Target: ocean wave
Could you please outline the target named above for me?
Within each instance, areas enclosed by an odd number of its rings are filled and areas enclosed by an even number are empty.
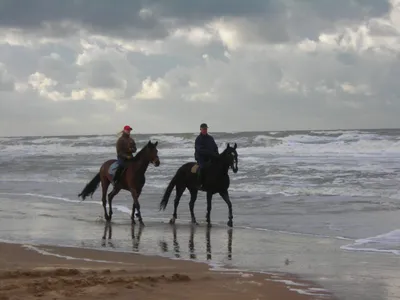
[[[356,131],[311,131],[307,132],[290,132],[240,133],[235,134],[219,133],[214,135],[218,144],[221,149],[225,148],[227,143],[237,143],[239,156],[264,155],[291,155],[307,156],[332,154],[333,155],[391,155],[400,156],[400,135],[390,134]],[[54,156],[88,154],[115,154],[115,148],[116,136],[84,136],[68,137],[50,137],[0,138],[0,150],[2,154],[12,157],[50,155]],[[142,147],[150,140],[159,142],[160,155],[171,156],[193,156],[195,134],[183,134],[179,135],[165,134],[155,134],[151,135],[139,135],[135,136],[138,147]]]
[[[396,229],[396,230],[376,236],[357,240],[350,244],[345,245],[340,247],[342,250],[355,251],[367,252],[388,253],[398,255],[400,255],[400,229]]]
[[[400,194],[397,188],[398,174],[400,170],[400,132],[344,131],[327,132],[323,131],[302,132],[215,133],[215,138],[221,150],[229,143],[238,142],[239,164],[239,174],[230,174],[231,182],[231,190],[236,193],[258,194],[264,196],[278,195],[319,196],[328,196],[335,195],[355,197],[372,197],[394,199],[400,199]],[[97,173],[102,163],[108,159],[115,158],[115,144],[116,136],[99,136],[0,138],[0,168],[7,170],[0,178],[2,182],[22,181],[31,182],[53,182],[77,184],[83,184]],[[194,139],[197,134],[153,134],[135,136],[138,146],[143,146],[148,140],[159,141],[159,155],[161,162],[161,168],[150,167],[146,174],[147,179],[146,186],[156,189],[164,188],[180,166],[186,162],[194,161]]]

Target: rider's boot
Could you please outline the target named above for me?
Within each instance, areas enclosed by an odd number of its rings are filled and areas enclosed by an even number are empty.
[[[200,169],[199,169],[198,173],[197,182],[197,188],[201,190],[202,188],[203,190],[204,180],[204,170]]]
[[[113,184],[115,185],[119,182],[121,173],[123,169],[121,166],[118,166],[118,167],[115,173],[113,180]]]

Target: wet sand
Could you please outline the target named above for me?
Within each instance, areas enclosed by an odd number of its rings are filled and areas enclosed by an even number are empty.
[[[303,300],[310,299],[333,299],[325,291],[321,290],[318,296],[305,295],[306,290],[319,291],[317,286],[288,274],[261,274],[237,272],[221,272],[211,271],[207,264],[188,261],[175,260],[153,256],[65,247],[40,246],[0,243],[0,300],[23,299],[93,299],[108,297],[115,299],[194,299],[228,299],[232,300],[273,299]],[[285,283],[292,282],[290,287]]]

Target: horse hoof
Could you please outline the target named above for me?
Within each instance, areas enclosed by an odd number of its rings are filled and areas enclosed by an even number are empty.
[[[169,222],[170,225],[171,223],[171,225],[175,224],[175,219],[173,218],[171,218]]]
[[[233,223],[232,220],[229,220],[227,223],[228,228],[229,227],[233,227]]]
[[[192,220],[191,223],[193,225],[199,225],[197,221],[196,220]]]
[[[139,221],[140,226],[145,226],[144,222],[143,221]]]

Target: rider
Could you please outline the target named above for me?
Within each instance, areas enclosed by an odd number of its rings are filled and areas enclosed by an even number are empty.
[[[213,158],[219,156],[218,148],[217,144],[212,136],[208,134],[208,128],[207,124],[203,123],[200,126],[200,133],[197,137],[195,141],[195,159],[199,166],[198,173],[198,177],[199,183],[198,181],[199,188],[202,188],[204,179],[204,172],[203,172],[205,164]]]
[[[114,178],[114,185],[119,181],[122,171],[126,166],[128,161],[133,158],[132,154],[136,152],[137,150],[135,141],[131,138],[130,133],[132,129],[130,126],[126,125],[123,129],[121,137],[118,140],[116,144],[117,157],[118,161],[118,167],[115,173]]]

